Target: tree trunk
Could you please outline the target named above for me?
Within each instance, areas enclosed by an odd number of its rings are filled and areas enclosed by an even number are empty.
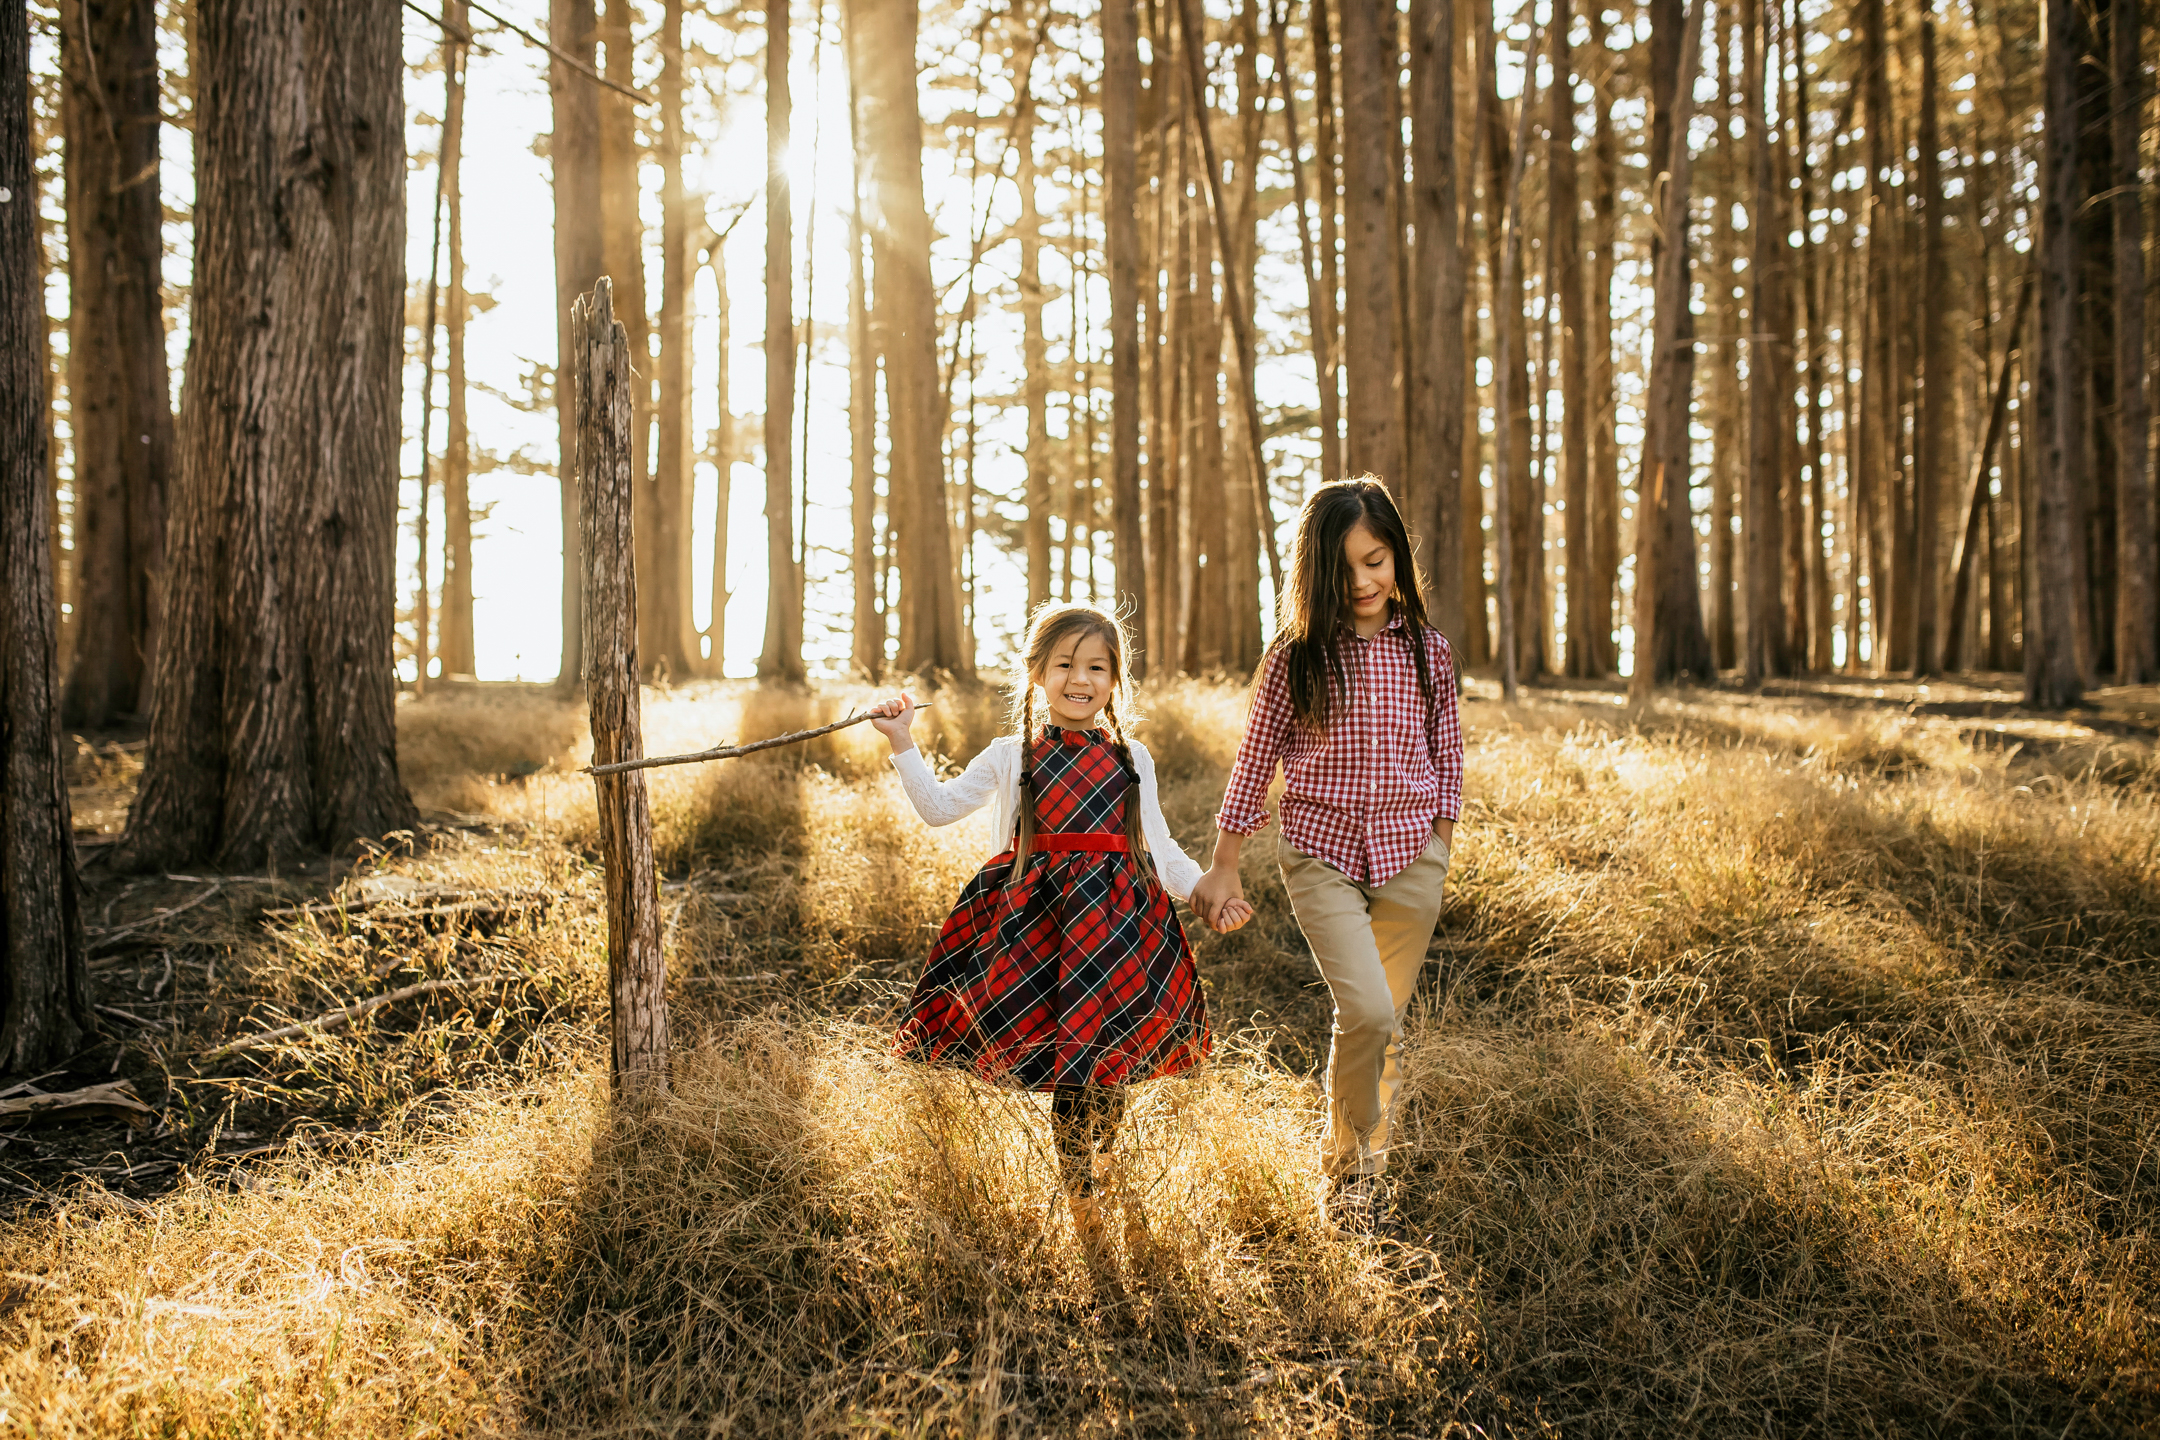
[[[725,251],[727,235],[715,236],[709,254],[717,294],[716,335],[716,365],[717,418],[712,444],[716,483],[714,542],[709,594],[709,625],[706,633],[707,673],[715,677],[725,676],[726,611],[733,594],[729,584],[729,553],[732,494],[732,467],[735,455],[730,362],[731,320]]]
[[[1743,468],[1746,443],[1739,375],[1743,313],[1736,296],[1734,268],[1739,246],[1731,212],[1743,175],[1731,129],[1734,95],[1744,90],[1736,26],[1727,7],[1713,2],[1710,27],[1719,44],[1722,67],[1709,163],[1716,182],[1705,185],[1717,199],[1711,224],[1712,246],[1706,281],[1706,313],[1716,339],[1704,360],[1710,372],[1705,388],[1712,447],[1710,467],[1711,507],[1705,620],[1715,665],[1721,670],[1734,668],[1739,660],[1735,540],[1733,528],[1736,481]]]
[[[616,89],[596,86],[599,184],[589,203],[597,204],[604,252],[603,272],[613,278],[618,322],[625,327],[638,376],[633,383],[633,462],[637,479],[634,522],[636,562],[647,602],[640,616],[641,653],[650,673],[661,670],[664,649],[660,634],[671,577],[667,576],[658,490],[652,482],[650,428],[653,419],[648,298],[645,283],[636,103]],[[634,87],[635,0],[596,0],[603,75],[619,86]]]
[[[1051,468],[1047,423],[1049,382],[1041,268],[1042,232],[1037,190],[1036,109],[1029,73],[1016,76],[1016,110],[1009,144],[1017,153],[1017,183],[1020,205],[1018,232],[1020,259],[1018,286],[1022,323],[1022,364],[1026,421],[1024,542],[1027,570],[1027,613],[1051,598],[1050,550]],[[1035,52],[1030,46],[1026,57],[1031,63]]]
[[[1388,206],[1397,182],[1393,162],[1396,141],[1387,124],[1400,67],[1393,5],[1376,0],[1342,0],[1344,105],[1345,351],[1348,385],[1346,460],[1350,471],[1375,474],[1399,490],[1405,480],[1398,281]]]
[[[1666,148],[1653,151],[1666,178],[1660,228],[1665,238],[1656,251],[1654,336],[1639,496],[1634,664],[1629,697],[1640,704],[1656,681],[1711,672],[1708,644],[1701,623],[1688,486],[1687,406],[1692,369],[1692,331],[1688,309],[1691,263],[1687,236],[1693,160],[1687,141],[1699,52],[1701,17],[1692,2],[1675,27],[1673,0],[1655,0],[1653,26],[1653,139],[1663,137]]]
[[[164,573],[164,533],[173,433],[161,298],[162,222],[159,174],[159,77],[153,0],[65,0],[60,12],[69,278],[69,396],[74,458],[72,653],[63,700],[65,724],[96,729],[145,707],[144,681],[154,656]]]
[[[1603,677],[1617,672],[1615,605],[1620,548],[1620,514],[1619,451],[1615,413],[1615,372],[1612,306],[1618,237],[1619,149],[1612,118],[1614,80],[1619,68],[1619,56],[1609,54],[1608,77],[1597,86],[1593,152],[1596,179],[1592,207],[1592,240],[1596,257],[1585,311],[1587,339],[1591,345],[1586,402],[1592,425],[1589,561],[1582,594],[1589,619],[1589,651],[1584,676]]]
[[[786,167],[790,142],[791,110],[788,70],[790,15],[787,0],[770,0],[767,5],[766,102],[767,151],[765,284],[766,288],[764,454],[767,549],[767,615],[757,671],[760,680],[801,680],[806,673],[803,652],[803,586],[795,559],[793,475],[797,338],[792,311],[793,267],[792,196]],[[919,517],[942,516],[944,508],[941,494],[936,505],[913,512]],[[934,392],[937,373],[933,339],[929,377]],[[938,527],[919,523],[908,526],[909,534]],[[885,269],[879,266],[880,290]]]
[[[1236,83],[1240,116],[1239,152],[1231,162],[1234,179],[1226,214],[1217,221],[1228,226],[1222,250],[1226,300],[1231,306],[1227,338],[1234,360],[1226,373],[1238,376],[1239,419],[1227,428],[1229,474],[1225,585],[1228,614],[1221,665],[1234,676],[1250,674],[1259,661],[1264,643],[1259,591],[1260,557],[1270,553],[1279,569],[1262,434],[1254,433],[1258,397],[1252,389],[1257,360],[1258,171],[1262,162],[1262,131],[1266,101],[1258,79],[1260,0],[1241,0],[1237,21]]]
[[[1939,631],[1940,589],[1940,496],[1956,385],[1947,337],[1948,278],[1943,235],[1944,200],[1939,159],[1938,89],[1934,0],[1923,0],[1920,16],[1921,88],[1918,140],[1918,179],[1925,211],[1921,247],[1920,346],[1922,377],[1915,462],[1913,534],[1910,563],[1908,645],[1915,675],[1939,673],[1944,636]]]
[[[2082,94],[2078,72],[2095,50],[2088,17],[2073,0],[2045,0],[2045,126],[2043,132],[2039,255],[2041,340],[2035,401],[2040,420],[2038,468],[2033,478],[2032,583],[2025,588],[2025,703],[2042,708],[2068,708],[2083,699],[2087,644],[2075,548],[2080,542],[2076,489],[2091,460],[2087,403],[2088,371],[2078,318],[2080,283],[2077,219],[2086,200],[2076,154]]]
[[[1342,191],[1341,163],[1337,142],[1337,115],[1334,46],[1328,0],[1310,0],[1314,62],[1316,124],[1318,145],[1316,153],[1320,278],[1325,314],[1321,344],[1324,360],[1320,379],[1322,427],[1321,465],[1324,479],[1340,478],[1348,472],[1343,452],[1340,372],[1343,361],[1343,320],[1337,237]]]
[[[1139,473],[1139,419],[1141,407],[1139,296],[1140,247],[1135,123],[1140,101],[1137,27],[1131,0],[1107,0],[1103,7],[1104,70],[1101,100],[1104,127],[1105,177],[1104,225],[1109,271],[1111,362],[1111,491],[1114,568],[1121,602],[1136,635],[1147,636],[1149,619]],[[1145,677],[1152,657],[1144,651],[1134,659],[1134,676]]]
[[[397,8],[383,0],[303,6],[295,0],[213,0],[198,10],[196,253],[181,465],[168,548],[172,569],[154,679],[151,738],[122,856],[132,866],[169,867],[200,861],[251,868],[415,826],[418,816],[397,775],[392,658],[404,233],[403,71]]]
[[[1491,663],[1495,654],[1489,610],[1490,589],[1486,575],[1486,517],[1485,452],[1481,424],[1483,389],[1474,380],[1484,338],[1479,316],[1479,221],[1492,225],[1493,197],[1480,191],[1478,157],[1495,98],[1483,81],[1485,25],[1473,22],[1462,36],[1457,84],[1467,78],[1475,98],[1468,112],[1466,127],[1459,127],[1455,155],[1465,189],[1458,243],[1465,284],[1462,342],[1465,368],[1461,466],[1463,523],[1459,555],[1464,582],[1464,632],[1457,638],[1459,658],[1466,667]],[[1483,290],[1490,295],[1490,272],[1486,272]]]
[[[1882,0],[1859,0],[1863,72],[1859,84],[1867,150],[1868,190],[1864,211],[1867,226],[1861,385],[1853,480],[1858,523],[1866,529],[1869,664],[1880,672],[1890,659],[1889,622],[1893,610],[1888,567],[1883,564],[1885,504],[1891,498],[1895,431],[1892,341],[1893,311],[1890,288],[1893,269],[1896,199],[1890,183],[1892,113],[1889,100]]]
[[[1821,257],[1815,239],[1813,169],[1809,155],[1808,88],[1803,21],[1796,2],[1793,12],[1793,152],[1800,185],[1798,195],[1798,223],[1802,238],[1800,290],[1808,339],[1806,356],[1808,440],[1804,457],[1808,473],[1804,537],[1807,573],[1806,592],[1811,609],[1806,667],[1819,673],[1833,668],[1832,605],[1824,532],[1829,520],[1829,490],[1826,473],[1828,453],[1824,417],[1824,395],[1828,357]]]
[[[1495,544],[1506,533],[1511,546],[1506,569],[1512,588],[1500,589],[1500,603],[1509,606],[1515,649],[1512,663],[1516,674],[1541,675],[1546,669],[1542,630],[1536,622],[1536,576],[1542,564],[1542,506],[1536,500],[1530,466],[1532,432],[1530,409],[1531,364],[1524,336],[1524,290],[1521,264],[1509,270],[1504,255],[1509,177],[1517,167],[1519,145],[1509,137],[1504,110],[1497,97],[1497,36],[1491,0],[1477,9],[1486,121],[1486,237],[1495,363],[1503,352],[1511,358],[1504,389],[1495,377],[1494,503],[1496,508]],[[1510,510],[1504,531],[1496,520],[1501,495],[1507,495]],[[1504,455],[1510,468],[1503,477],[1498,468]],[[1507,426],[1506,446],[1500,443],[1499,426]]]
[[[558,353],[555,382],[559,440],[557,474],[560,488],[562,567],[561,657],[557,685],[566,690],[583,683],[583,574],[575,458],[577,431],[572,387],[566,378],[571,364],[570,309],[576,298],[589,290],[604,270],[605,256],[596,197],[600,184],[598,88],[584,72],[592,68],[596,30],[594,0],[550,0],[549,29],[554,55],[548,68],[554,127],[549,150],[554,204]]]
[[[1574,71],[1566,0],[1557,0],[1553,21],[1554,83],[1549,114],[1549,197],[1552,292],[1547,313],[1557,299],[1561,332],[1560,383],[1562,398],[1563,551],[1567,616],[1564,664],[1569,677],[1595,675],[1591,657],[1596,616],[1587,602],[1590,590],[1590,442],[1589,351],[1592,322],[1586,313],[1577,168],[1574,145],[1577,122]]]
[[[1455,158],[1456,130],[1454,57],[1457,47],[1452,0],[1412,0],[1409,18],[1412,79],[1413,190],[1412,214],[1417,236],[1414,283],[1419,356],[1411,399],[1411,451],[1418,503],[1410,522],[1421,534],[1431,620],[1445,634],[1460,639],[1465,627],[1465,580],[1460,563],[1464,526],[1463,430],[1466,351],[1462,345],[1465,293]]]
[[[475,674],[476,662],[473,605],[469,419],[467,401],[466,330],[472,305],[466,288],[463,243],[461,180],[468,46],[456,44],[443,129],[443,166],[447,221],[448,300],[446,329],[446,435],[442,469],[445,527],[439,649],[443,676]],[[447,0],[445,17],[461,29],[469,25],[467,0]]]
[[[586,680],[595,766],[643,758],[639,691],[638,600],[631,515],[638,476],[634,467],[633,392],[639,385],[625,329],[611,317],[611,285],[604,279],[572,309],[575,402],[580,420],[577,459],[587,572],[585,592]],[[638,1100],[666,1093],[669,1026],[646,774],[635,770],[594,777],[608,926],[612,1090],[618,1099]]]
[[[2116,680],[2125,686],[2160,680],[2160,573],[2156,573],[2155,513],[2149,435],[2152,405],[2146,354],[2144,231],[2142,207],[2147,188],[2141,183],[2139,150],[2145,107],[2145,81],[2140,56],[2142,17],[2138,0],[2112,0],[2114,189],[2113,208],[2116,316],[2118,565]]]
[[[96,1028],[90,997],[71,813],[60,749],[56,604],[53,583],[42,338],[46,324],[36,221],[34,158],[28,88],[27,6],[0,6],[0,90],[13,98],[0,115],[0,173],[22,185],[14,201],[0,206],[0,465],[0,878],[0,1073],[38,1072],[78,1051]]]
[[[641,651],[645,665],[675,681],[687,680],[701,669],[692,605],[694,472],[691,454],[692,353],[691,284],[696,261],[690,236],[697,207],[685,188],[683,0],[666,0],[659,45],[661,62],[659,85],[663,272],[660,304],[656,443],[650,509],[655,531],[647,548],[655,563],[640,621],[650,638]],[[634,388],[641,397],[650,389],[641,381]]]
[[[967,679],[974,675],[974,657],[963,642],[957,577],[943,481],[935,300],[930,267],[930,232],[922,179],[922,126],[916,88],[917,11],[910,0],[848,0],[851,71],[857,78],[865,153],[871,158],[864,192],[871,225],[874,288],[873,329],[879,337],[891,431],[889,503],[901,516],[900,667],[914,672],[942,670]],[[800,611],[798,605],[795,658],[800,661]]]
[[[1783,595],[1785,469],[1791,446],[1788,408],[1793,373],[1787,300],[1789,296],[1787,230],[1775,156],[1782,145],[1768,125],[1766,91],[1771,82],[1769,0],[1750,0],[1743,19],[1746,102],[1753,184],[1750,206],[1752,314],[1749,377],[1749,449],[1745,514],[1747,606],[1746,681],[1752,685],[1793,673],[1789,619]]]
[[[852,173],[849,230],[849,400],[851,481],[851,567],[853,606],[851,665],[860,676],[874,682],[884,675],[887,629],[878,586],[877,528],[876,401],[877,366],[869,319],[868,280],[864,251],[867,239],[861,193],[868,160],[861,147],[859,99],[853,75],[849,76]]]

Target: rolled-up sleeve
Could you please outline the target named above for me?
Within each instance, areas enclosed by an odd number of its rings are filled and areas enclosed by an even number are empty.
[[[1224,831],[1248,837],[1262,829],[1271,818],[1265,804],[1268,787],[1289,740],[1294,717],[1289,698],[1283,656],[1279,650],[1269,656],[1263,668],[1216,823]]]
[[[1438,781],[1440,817],[1452,823],[1459,821],[1462,802],[1464,767],[1464,752],[1458,696],[1451,646],[1445,636],[1433,630],[1435,702],[1431,714],[1431,751]]]

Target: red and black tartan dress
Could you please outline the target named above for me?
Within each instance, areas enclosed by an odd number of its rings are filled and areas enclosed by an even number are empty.
[[[1131,1084],[1181,1072],[1199,1063],[1212,1049],[1203,996],[1189,944],[1163,885],[1127,853],[1121,805],[1139,800],[1138,784],[1102,731],[1051,728],[1034,746],[1035,841],[1021,879],[1011,883],[1011,849],[991,859],[965,889],[927,959],[893,1048],[900,1057],[975,1071],[987,1079],[1033,1090]]]

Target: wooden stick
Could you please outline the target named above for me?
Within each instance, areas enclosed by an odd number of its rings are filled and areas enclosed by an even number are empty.
[[[730,759],[785,745],[814,739],[874,718],[874,712],[865,711],[821,727],[798,731],[743,745],[716,748],[694,753],[641,759],[584,767],[583,773],[605,775],[634,770],[714,760]],[[930,702],[913,707],[919,712],[932,707]]]
[[[62,1093],[44,1094],[0,1101],[0,1123],[14,1124],[79,1116],[95,1118],[120,1118],[137,1127],[157,1120],[157,1112],[142,1102],[129,1081],[123,1080]]]
[[[253,1035],[201,1053],[197,1058],[203,1060],[218,1058],[311,1031],[339,1029],[379,1008],[408,999],[449,990],[477,988],[502,984],[522,977],[510,972],[475,978],[436,980],[418,984],[371,998],[323,1015]]]

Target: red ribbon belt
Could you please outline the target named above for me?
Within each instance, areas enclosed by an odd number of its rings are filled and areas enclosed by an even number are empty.
[[[1084,833],[1054,833],[1038,834],[1031,842],[1031,850],[1035,852],[1075,852],[1124,853],[1129,850],[1128,839],[1122,834],[1088,832]],[[1009,859],[1012,852],[1009,847],[998,859]]]

